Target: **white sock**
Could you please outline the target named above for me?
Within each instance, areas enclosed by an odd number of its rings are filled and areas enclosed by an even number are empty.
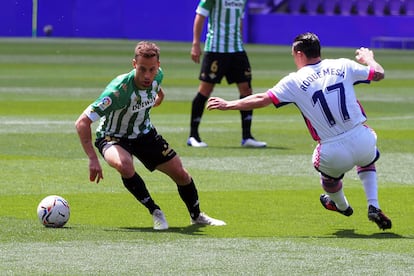
[[[377,176],[376,171],[363,171],[358,173],[358,175],[364,187],[365,192],[368,205],[372,205],[377,208],[379,208],[378,195]]]
[[[349,206],[348,202],[345,196],[342,187],[338,192],[332,193],[326,192],[326,193],[335,203],[338,209],[342,211],[345,211]]]

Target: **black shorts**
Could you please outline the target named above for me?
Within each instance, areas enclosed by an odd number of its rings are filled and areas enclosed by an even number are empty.
[[[202,62],[199,78],[199,80],[210,83],[220,83],[223,77],[225,76],[229,84],[234,83],[251,82],[252,76],[251,69],[247,54],[244,50],[243,52],[225,53],[205,52]]]
[[[132,155],[138,158],[149,171],[154,171],[157,166],[170,160],[176,156],[176,152],[172,149],[164,138],[161,135],[160,136],[154,128],[150,132],[135,139],[119,138],[106,136],[105,138],[100,138],[95,141],[95,145],[103,157],[103,149],[109,144],[115,145],[119,145],[127,151]]]

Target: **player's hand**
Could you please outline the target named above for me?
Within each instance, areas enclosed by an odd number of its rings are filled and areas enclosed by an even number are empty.
[[[103,180],[103,174],[101,166],[98,159],[91,159],[89,162],[89,167],[90,179],[91,183],[96,181],[97,185],[102,178]]]
[[[193,44],[191,50],[191,59],[196,63],[200,63],[201,49],[200,44]]]
[[[165,94],[162,88],[161,87],[157,94],[155,99],[154,106],[152,107],[156,107],[158,106],[163,102],[165,95]]]
[[[363,64],[367,64],[369,60],[373,60],[374,59],[374,55],[373,51],[367,48],[362,47],[356,50],[356,57],[355,57],[357,61]]]
[[[227,103],[224,99],[217,97],[212,97],[208,99],[207,105],[207,109],[210,110],[218,109],[219,110],[226,110]]]

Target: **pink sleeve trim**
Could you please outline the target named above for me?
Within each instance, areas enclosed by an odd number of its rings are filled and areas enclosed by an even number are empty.
[[[268,89],[267,94],[271,99],[274,105],[276,105],[280,104],[280,102],[278,98],[269,90]]]
[[[368,76],[368,80],[372,80],[374,76],[375,73],[375,69],[371,67],[370,66],[370,71]]]

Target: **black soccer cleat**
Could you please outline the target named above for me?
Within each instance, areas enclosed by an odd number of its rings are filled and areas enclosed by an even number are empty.
[[[374,205],[369,205],[368,210],[368,219],[376,223],[380,229],[385,230],[387,229],[391,229],[392,225],[392,223],[390,219],[379,209],[373,206]]]
[[[338,212],[346,216],[350,216],[353,214],[353,210],[351,206],[347,206],[349,207],[347,209],[343,211],[338,209],[334,201],[330,199],[330,197],[329,196],[325,194],[321,194],[320,199],[321,204],[322,204],[325,209]]]

